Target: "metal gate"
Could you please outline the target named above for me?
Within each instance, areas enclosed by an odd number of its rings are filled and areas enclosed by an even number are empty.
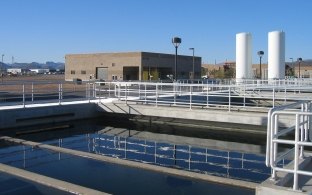
[[[108,69],[106,66],[105,68],[101,67],[97,67],[96,70],[96,78],[99,79],[104,80],[108,80]]]

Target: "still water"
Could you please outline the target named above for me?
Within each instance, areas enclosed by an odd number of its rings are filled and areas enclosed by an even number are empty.
[[[259,183],[269,177],[270,171],[264,164],[264,158],[263,154],[220,149],[206,147],[180,143],[181,139],[190,139],[185,136],[170,135],[164,136],[176,138],[174,143],[159,138],[159,133],[151,133],[149,137],[140,136],[144,131],[128,130],[131,128],[119,127],[123,125],[109,124],[97,121],[84,121],[77,123],[73,123],[67,128],[52,132],[25,134],[17,133],[19,138],[30,140],[67,148],[123,159],[186,170],[201,173],[242,180],[250,181]],[[113,194],[217,194],[255,194],[253,190],[188,179],[132,168],[101,162],[89,159],[21,145],[14,145],[3,143],[0,149],[0,162],[5,164],[66,181]],[[39,188],[34,185],[29,188],[24,188],[26,194],[53,194],[46,190],[33,190]],[[15,182],[6,175],[0,173],[1,179],[1,184]],[[0,194],[20,194],[9,190],[0,187]]]

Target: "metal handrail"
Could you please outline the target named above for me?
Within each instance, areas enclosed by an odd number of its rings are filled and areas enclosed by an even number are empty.
[[[234,109],[249,108],[261,108],[266,110],[277,105],[285,105],[297,100],[307,100],[312,98],[312,79],[299,79],[289,80],[246,80],[242,81],[230,80],[207,80],[185,81],[179,81],[174,83],[162,82],[133,82],[117,81],[95,82],[97,81],[84,82],[85,86],[72,83],[49,83],[42,82],[38,83],[28,82],[23,84],[15,83],[2,83],[0,86],[0,106],[6,104],[10,103],[14,105],[23,105],[39,103],[46,101],[59,103],[60,104],[65,101],[73,101],[76,99],[93,100],[97,99],[116,98],[127,103],[130,102],[139,102],[144,104],[163,105],[185,106],[190,108],[197,107],[207,108],[210,107],[218,107],[228,109],[229,112]],[[48,83],[51,88],[45,87]]]
[[[272,179],[276,179],[277,174],[278,170],[280,172],[292,173],[294,178],[293,181],[293,190],[299,190],[298,180],[298,176],[301,175],[312,176],[312,172],[308,171],[300,170],[299,165],[299,158],[304,159],[305,157],[305,153],[304,146],[312,146],[312,142],[308,139],[310,131],[312,130],[312,101],[298,101],[298,102],[285,106],[278,107],[270,109],[268,113],[267,136],[266,161],[266,165],[272,168]],[[289,127],[285,128],[280,127],[280,119],[285,116],[289,117],[293,117],[294,121],[294,126]],[[292,169],[288,167],[279,167],[278,164],[280,161],[290,156],[291,153],[293,155],[292,159],[294,164]],[[281,153],[278,153],[279,144],[285,144],[294,146]],[[284,139],[280,139],[285,136],[291,132],[294,132],[295,135],[294,140]]]
[[[304,82],[305,86],[298,82],[292,85],[288,84],[292,81],[286,80],[284,81],[269,81],[266,83],[235,83],[227,84],[205,83],[189,83],[177,82],[173,83],[149,82],[121,82],[117,81],[113,82],[96,82],[95,94],[99,94],[104,91],[96,86],[105,85],[113,85],[114,89],[109,90],[120,100],[128,103],[128,101],[145,103],[146,104],[153,104],[157,107],[159,104],[166,105],[177,105],[188,106],[191,110],[193,106],[207,107],[210,106],[219,106],[227,108],[230,112],[232,108],[251,107],[259,107],[268,109],[277,105],[277,103],[280,105],[288,104],[294,101],[311,99],[312,95],[312,86],[307,84],[311,82],[310,80]],[[310,92],[303,95],[302,90]],[[95,97],[102,98],[101,94]],[[236,99],[241,99],[238,101],[233,101]],[[246,100],[250,100],[254,102],[251,102]]]

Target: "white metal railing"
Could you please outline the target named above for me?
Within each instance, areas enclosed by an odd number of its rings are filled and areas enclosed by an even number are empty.
[[[288,104],[298,100],[305,100],[312,99],[312,89],[311,80],[303,81],[302,82],[290,80],[275,80],[271,81],[265,81],[233,82],[230,84],[225,84],[205,82],[204,81],[196,83],[184,82],[167,83],[143,82],[95,82],[95,91],[94,93],[96,98],[106,98],[100,94],[107,94],[109,93],[120,100],[128,103],[128,101],[139,102],[143,104],[164,105],[185,106],[191,109],[193,106],[206,107],[216,106],[220,107],[224,107],[230,111],[232,108],[251,107],[271,108],[276,106]]]
[[[273,108],[268,112],[267,138],[266,159],[266,165],[272,167],[272,179],[277,179],[277,172],[284,172],[293,174],[293,190],[299,190],[298,179],[299,175],[312,176],[312,172],[306,170],[300,169],[299,162],[300,159],[304,160],[305,156],[304,146],[312,146],[311,139],[308,138],[311,133],[312,127],[312,105],[311,101],[299,101],[295,103],[289,105]],[[282,117],[288,117],[290,121],[292,117],[294,125],[286,128],[280,127]],[[284,159],[289,159],[293,160],[293,164],[285,167],[277,164]],[[285,151],[281,152],[279,146],[281,144],[291,146]],[[289,133],[294,133],[295,137],[292,139],[284,136],[291,134]]]
[[[94,99],[94,84],[91,82],[84,85],[78,85],[72,82],[63,83],[55,82],[30,82],[20,83],[14,82],[16,83],[0,83],[0,106],[12,106],[21,105],[25,107],[27,104],[48,103],[59,103],[78,100]]]
[[[240,108],[257,107],[266,109],[290,103],[294,101],[312,99],[312,79],[299,79],[291,80],[287,80],[193,80],[191,81],[187,80],[171,83],[167,83],[163,81],[155,82],[124,82],[118,81],[96,82],[92,81],[82,83],[86,85],[78,85],[72,82],[61,83],[43,82],[38,83],[32,82],[22,83],[13,83],[9,84],[5,83],[0,83],[0,106],[9,104],[14,105],[23,105],[48,102],[57,102],[60,104],[65,101],[86,100],[112,98],[116,98],[127,103],[131,101],[139,102],[143,104],[183,106],[188,107],[191,109],[196,106],[204,108],[213,107],[218,107],[230,110],[234,108]]]

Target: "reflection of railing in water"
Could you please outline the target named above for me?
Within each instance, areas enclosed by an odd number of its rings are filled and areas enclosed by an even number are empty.
[[[127,137],[115,136],[95,133],[48,141],[46,143],[56,146],[94,153],[107,156],[162,166],[177,168],[206,174],[210,174],[224,177],[238,179],[256,182],[261,182],[270,176],[270,169],[264,166],[264,157],[259,155],[237,152],[195,147],[186,145],[173,144]],[[0,150],[1,163],[12,164],[26,169],[44,164],[52,163],[59,160],[63,160],[71,157],[58,152],[53,152],[25,146],[18,146],[15,151],[5,152],[6,150]]]
[[[9,152],[5,152],[7,148],[0,150],[0,163],[3,163],[9,165],[15,166],[26,169],[39,166],[42,165],[52,163],[56,161],[62,160],[70,158],[68,155],[65,158],[61,153],[48,150],[43,150],[39,148],[35,148],[31,146],[19,145],[17,146],[12,146],[11,149],[16,149],[14,152],[10,151]],[[61,139],[58,140],[61,142]]]
[[[264,157],[251,154],[247,154],[236,152],[215,150],[207,148],[201,148],[183,145],[178,145],[138,139],[99,134],[88,138],[92,138],[88,143],[88,147],[91,149],[90,152],[117,158],[122,158],[135,161],[163,166],[171,167],[208,174],[218,175],[223,177],[240,179],[258,182],[265,180],[270,174],[270,169],[266,168],[264,162]]]

